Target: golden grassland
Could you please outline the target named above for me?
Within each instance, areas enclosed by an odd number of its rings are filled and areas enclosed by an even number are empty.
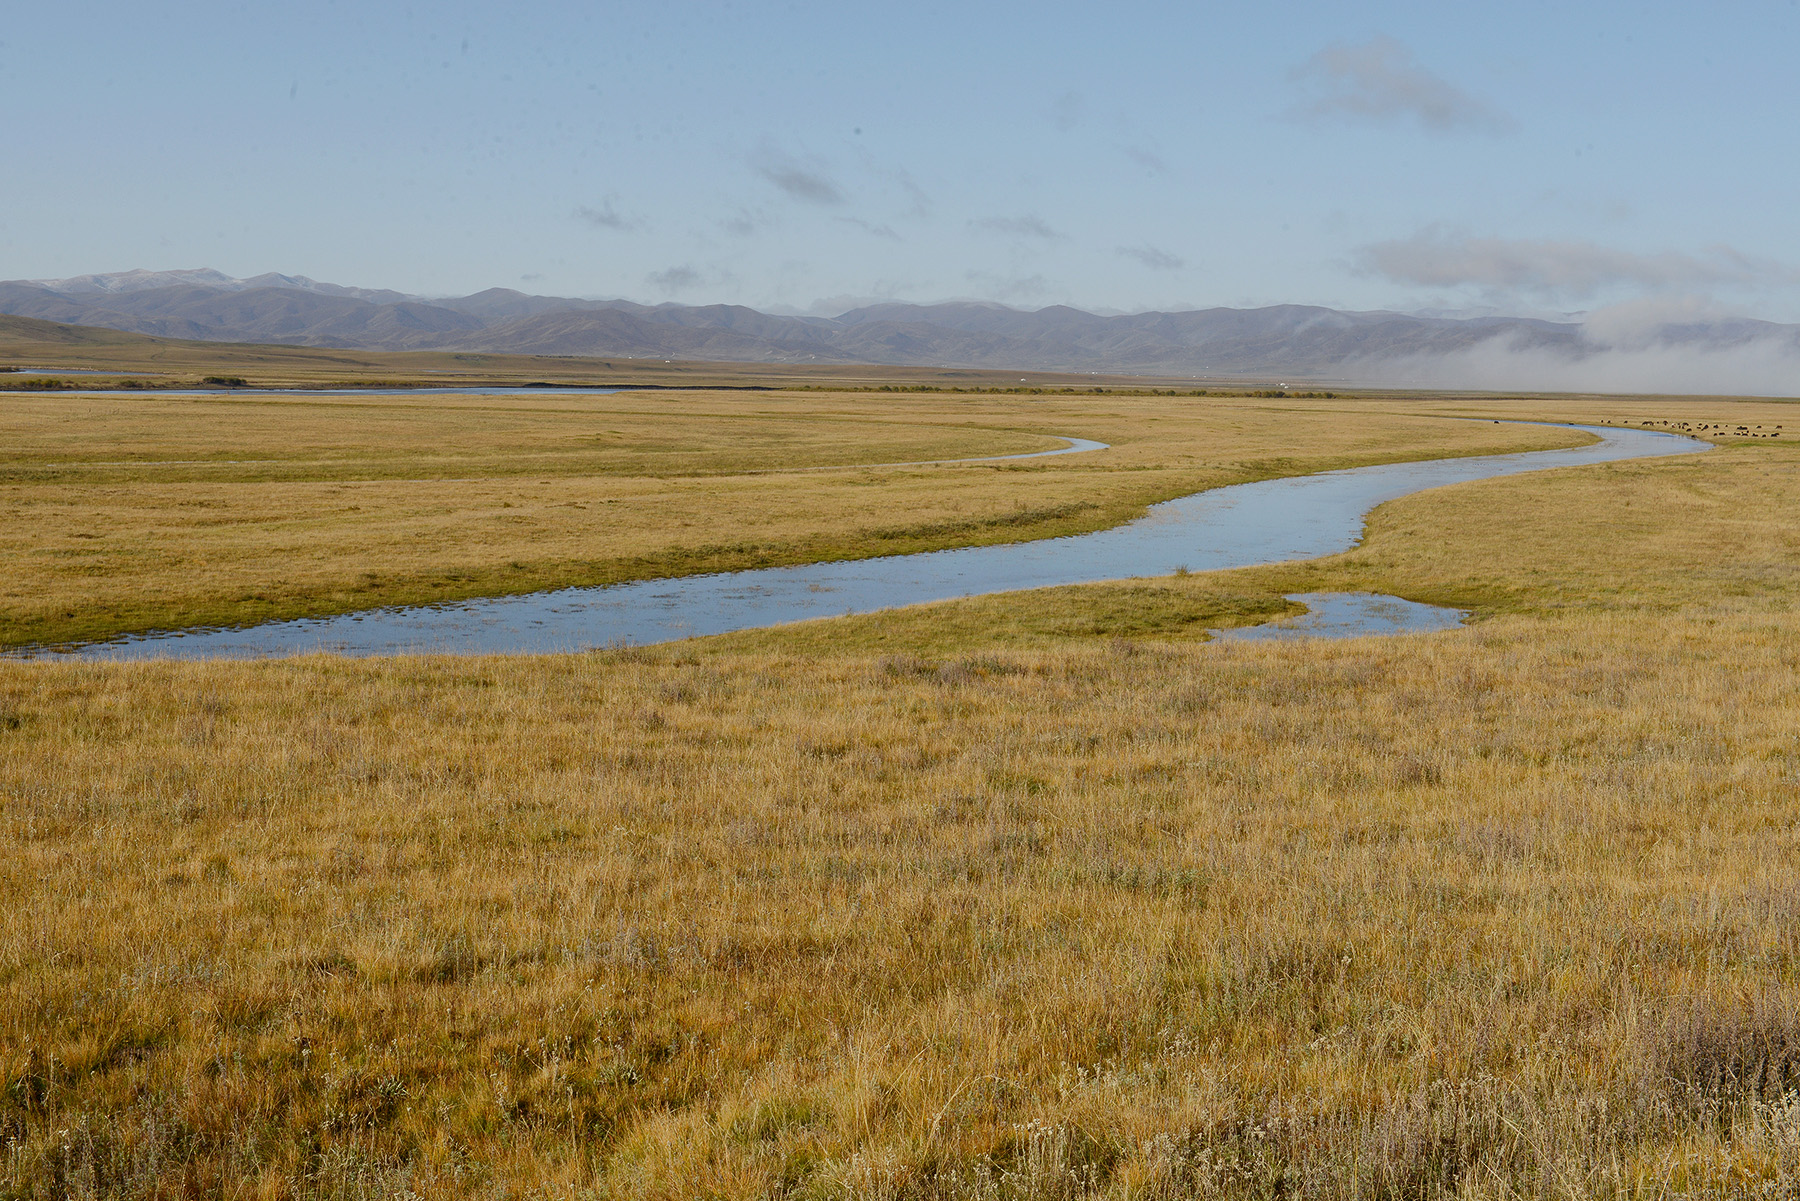
[[[1076,646],[950,658],[635,653],[544,659],[7,667],[3,752],[7,910],[0,926],[0,1012],[9,1195],[805,1197],[1671,1195],[1793,1181],[1800,1149],[1800,1010],[1796,1010],[1796,630],[1792,615],[1723,612],[1645,626],[1614,616],[1502,621],[1453,637],[1310,646]]]
[[[1800,449],[1727,433],[1709,454],[1484,481],[1409,497],[1378,510],[1360,549],[1310,564],[1012,594],[654,648],[572,656],[195,664],[0,663],[0,1027],[0,1196],[978,1198],[1793,1196],[1800,1188],[1800,614],[1794,605]],[[1185,430],[1122,407],[1102,432],[982,416],[989,437],[1055,430],[1112,441],[1147,465],[1191,452],[1193,474],[1280,457],[1315,463],[1518,428],[1419,420],[1405,406],[1283,404],[1200,413]],[[1199,630],[1281,611],[1283,590],[1361,586],[1475,606],[1483,621],[1451,635],[1306,644],[1203,644]],[[1560,411],[1587,420],[1783,421],[1776,403],[1568,401]],[[1496,415],[1548,415],[1543,402],[1481,403]],[[839,503],[831,472],[812,474],[818,504]],[[932,422],[903,411],[899,439]]]
[[[1380,461],[1567,445],[1585,436],[1539,427],[1443,420],[1414,401],[664,391],[574,396],[147,396],[113,393],[0,396],[0,559],[0,646],[90,638],[144,629],[227,624],[580,585],[1045,537],[1113,526],[1157,501],[1226,483]],[[916,467],[855,466],[1031,452],[1061,446],[1058,433],[1109,442],[1111,450],[1037,460]]]

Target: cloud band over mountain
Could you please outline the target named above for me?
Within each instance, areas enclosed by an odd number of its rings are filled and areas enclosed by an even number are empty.
[[[1763,286],[1800,283],[1800,269],[1744,254],[1727,246],[1715,246],[1698,255],[1670,252],[1646,254],[1608,248],[1588,241],[1476,237],[1430,228],[1408,238],[1371,243],[1359,249],[1356,261],[1360,270],[1400,283],[1440,288],[1472,286],[1489,292],[1533,295],[1550,300],[1582,301],[1615,286],[1662,290],[1720,286]]]
[[[193,270],[0,283],[0,313],[170,337],[365,349],[448,349],[505,353],[768,362],[826,362],[1130,373],[1162,376],[1286,378],[1384,386],[1793,395],[1800,391],[1800,327],[1726,317],[1702,305],[1645,302],[1597,312],[1586,324],[1503,317],[1459,319],[1288,305],[1103,316],[1060,305],[1028,312],[993,303],[869,304],[830,316],[781,316],[733,305],[655,305],[526,295],[506,288],[435,301],[272,274],[239,281],[215,272]],[[671,293],[701,285],[700,273],[680,265],[658,274],[655,285]]]

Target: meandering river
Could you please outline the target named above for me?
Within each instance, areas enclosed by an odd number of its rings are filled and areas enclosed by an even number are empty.
[[[1125,578],[1222,569],[1325,556],[1354,546],[1369,511],[1383,502],[1432,487],[1534,471],[1702,451],[1710,444],[1676,435],[1609,427],[1567,426],[1594,434],[1600,441],[1578,448],[1381,465],[1218,488],[1153,506],[1143,517],[1114,529],[1062,538],[889,557],[559,590],[509,597],[376,610],[233,629],[199,629],[150,634],[38,654],[114,660],[159,658],[254,658],[324,651],[356,656],[432,653],[541,653],[658,642],[966,596]],[[1097,444],[1076,444],[1060,452],[1098,450]]]

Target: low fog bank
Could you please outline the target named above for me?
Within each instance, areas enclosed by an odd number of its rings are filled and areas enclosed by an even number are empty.
[[[1787,336],[1771,336],[1719,346],[1670,341],[1617,345],[1598,344],[1586,340],[1574,347],[1529,346],[1514,337],[1503,335],[1461,350],[1438,354],[1362,358],[1346,362],[1341,374],[1357,385],[1461,390],[1771,396],[1800,397],[1800,346]]]

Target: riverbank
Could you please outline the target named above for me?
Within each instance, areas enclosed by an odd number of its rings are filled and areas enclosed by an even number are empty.
[[[14,399],[0,415],[0,439],[10,449],[0,473],[0,549],[11,569],[0,583],[0,646],[90,640],[134,631],[259,622],[592,585],[1047,538],[1118,526],[1159,501],[1224,484],[1379,462],[1532,449],[1580,440],[1565,432],[1436,419],[1411,401],[1363,402],[1008,396],[658,393],[602,396],[141,398],[73,394]],[[1061,433],[1110,443],[1108,451],[1010,463],[807,471],[802,468],[978,457],[1055,448]]]
[[[654,643],[782,625],[826,615],[868,613],[948,599],[1042,588],[1315,559],[1353,547],[1369,511],[1384,500],[1457,482],[1709,451],[1710,443],[1652,431],[1571,426],[1565,431],[1593,439],[1587,446],[1500,456],[1461,457],[1366,467],[1220,487],[1153,506],[1142,518],[1113,529],[1043,541],[757,570],[440,605],[385,609],[333,618],[261,625],[241,630],[184,630],[44,653],[113,660],[152,658],[258,658],[325,651],[352,656],[435,653],[551,653]]]

